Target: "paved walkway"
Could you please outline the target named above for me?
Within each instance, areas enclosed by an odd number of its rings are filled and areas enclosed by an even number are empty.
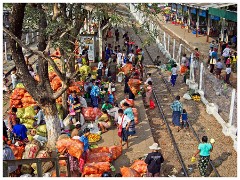
[[[159,14],[157,15],[159,24],[163,27],[169,32],[183,41],[190,47],[191,47],[193,51],[196,48],[198,48],[201,55],[203,55],[204,61],[207,62],[208,53],[209,49],[209,45],[212,40],[217,40],[209,36],[209,42],[205,42],[207,37],[203,35],[199,35],[199,37],[196,37],[196,35],[191,33],[191,31],[189,34],[187,29],[182,29],[180,25],[175,25],[170,22],[169,22],[166,24],[161,14]],[[232,85],[235,89],[237,86],[237,74],[235,73],[231,73],[231,77],[230,80],[232,84]],[[233,48],[232,51],[234,51]]]

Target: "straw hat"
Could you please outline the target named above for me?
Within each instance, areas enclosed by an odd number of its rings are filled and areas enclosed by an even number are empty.
[[[161,149],[158,145],[157,143],[153,143],[153,145],[148,147],[152,150],[157,150]]]

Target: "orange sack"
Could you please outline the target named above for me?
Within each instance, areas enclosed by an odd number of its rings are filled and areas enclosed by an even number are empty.
[[[142,160],[135,160],[133,164],[132,164],[130,168],[131,168],[137,171],[138,173],[142,175],[143,174],[147,172],[147,164]]]
[[[87,163],[91,163],[96,162],[94,163],[99,162],[111,162],[112,160],[112,155],[109,153],[101,152],[103,153],[91,153],[91,151],[88,155],[87,159]]]
[[[84,165],[83,172],[84,175],[99,174],[101,174],[107,171],[110,171],[110,166],[111,166],[109,162],[99,162],[95,163],[88,163]]]
[[[109,147],[110,152],[112,155],[113,160],[116,160],[122,153],[122,146],[113,146]]]
[[[110,153],[110,151],[108,147],[97,147],[99,148],[95,148],[91,149],[91,152],[94,153],[98,153],[103,152]]]
[[[120,171],[122,175],[122,177],[140,177],[140,174],[135,170],[131,168],[127,167],[124,167],[120,168]]]

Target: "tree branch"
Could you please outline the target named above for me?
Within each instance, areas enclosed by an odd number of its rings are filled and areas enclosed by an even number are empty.
[[[70,80],[76,77],[78,73],[78,71],[74,73],[68,78],[67,77],[67,82],[63,82],[62,84],[62,88],[58,91],[54,93],[52,97],[54,98],[52,99],[57,99],[58,98],[68,89],[69,85],[70,84],[68,84]]]
[[[45,56],[43,52],[34,50],[30,48],[26,45],[14,35],[14,34],[4,27],[3,28],[4,32],[5,32],[20,45],[20,46],[34,54],[35,54],[47,60],[53,68],[56,73],[62,81],[65,81],[66,78],[64,77],[59,69],[55,63],[50,57],[46,56]]]

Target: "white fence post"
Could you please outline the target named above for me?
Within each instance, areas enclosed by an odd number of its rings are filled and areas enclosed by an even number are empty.
[[[203,63],[201,63],[200,68],[200,77],[199,86],[199,90],[202,90],[202,83],[203,69]]]
[[[233,117],[233,113],[235,98],[236,91],[234,88],[232,91],[231,103],[230,107],[229,120],[229,124],[228,122],[229,126],[232,126]]]
[[[7,62],[7,42],[4,42],[5,52],[5,59]]]
[[[168,35],[168,51],[170,54],[170,50],[169,52],[170,48],[170,35]]]
[[[174,38],[173,45],[173,56],[172,56],[174,60],[175,56],[175,44],[176,46],[175,42],[176,44],[175,40]]]
[[[164,45],[164,49],[166,50],[166,33],[164,31],[164,37],[163,41]]]

